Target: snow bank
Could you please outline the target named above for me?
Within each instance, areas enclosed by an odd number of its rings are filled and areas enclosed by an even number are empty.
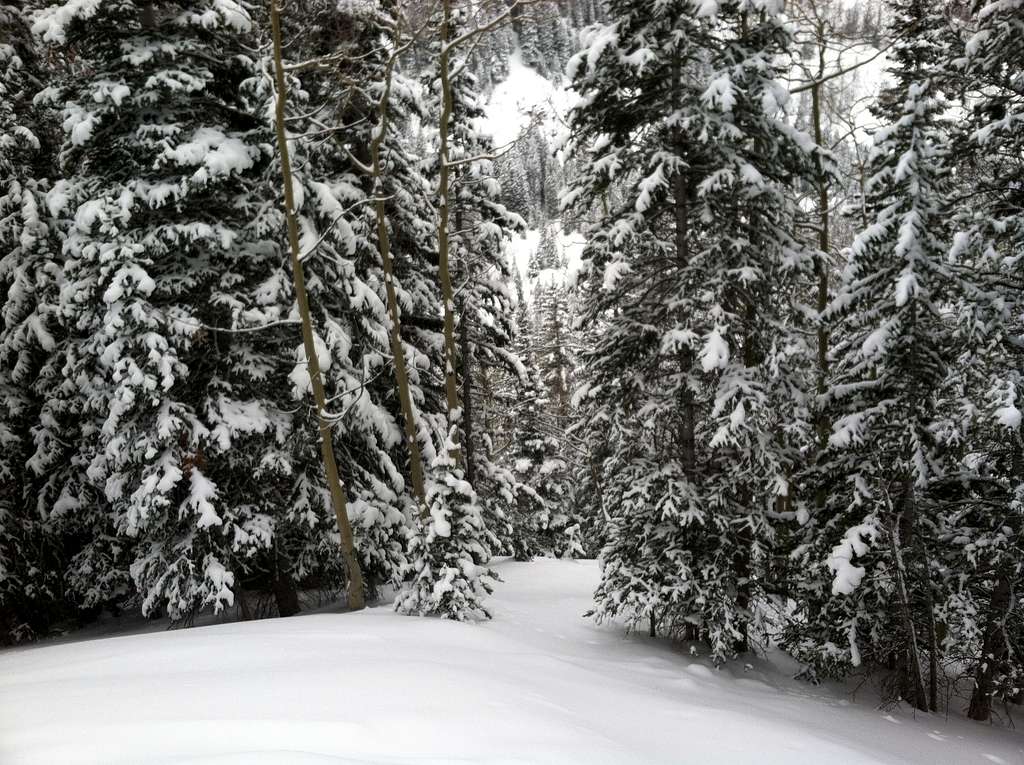
[[[718,671],[667,643],[596,625],[582,617],[599,576],[594,562],[540,560],[529,564],[505,562],[496,566],[504,580],[488,603],[495,620],[475,625],[399,616],[385,606],[354,614],[322,614],[34,647],[0,653],[0,761],[6,765],[101,763],[480,763],[494,764],[562,763],[586,765],[758,763],[861,765],[867,763],[1020,763],[1024,757],[1022,734],[935,716],[888,713],[849,702],[839,694],[793,681],[763,660]]]

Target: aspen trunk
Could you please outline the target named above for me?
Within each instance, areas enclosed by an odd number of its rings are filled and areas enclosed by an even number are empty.
[[[680,392],[681,424],[678,438],[683,469],[689,479],[696,469],[696,407],[693,394],[686,383],[693,361],[693,351],[688,348],[678,353],[682,388]],[[683,270],[688,266],[690,258],[689,225],[690,210],[689,205],[690,190],[689,180],[681,169],[673,179],[675,238],[676,258],[679,270]],[[673,63],[673,90],[677,104],[681,102],[681,63],[677,58]],[[686,149],[681,132],[677,127],[673,135],[673,150],[679,158],[683,157]]]
[[[920,557],[920,565],[924,567],[920,572],[920,580],[924,590],[923,604],[927,620],[929,661],[928,696],[929,711],[938,712],[939,641],[935,617],[935,606],[933,589],[928,568],[927,553],[919,537],[917,547]]]
[[[459,327],[459,334],[461,357],[461,367],[463,386],[462,396],[463,400],[463,422],[465,461],[465,477],[470,484],[475,486],[474,439],[472,373],[472,358],[469,331],[469,313],[466,306],[466,300],[463,299],[461,307],[461,319]],[[463,248],[465,255],[464,271],[466,280],[471,282],[473,278],[473,269],[469,259],[469,253]],[[463,230],[463,213],[461,207],[457,205],[455,215],[457,232]]]
[[[410,476],[421,515],[427,515],[425,481],[423,463],[418,440],[418,433],[411,395],[407,364],[401,338],[401,321],[394,281],[394,265],[391,252],[385,201],[383,197],[382,172],[380,157],[381,145],[387,130],[391,81],[395,58],[391,57],[388,63],[385,74],[384,88],[378,107],[378,125],[370,148],[375,212],[377,224],[378,248],[383,266],[387,309],[389,317],[389,343],[392,355],[400,406],[403,415],[404,429],[410,462]]]
[[[439,122],[439,165],[438,244],[438,266],[443,305],[444,329],[444,374],[450,436],[454,445],[450,453],[457,465],[463,466],[463,455],[459,447],[457,426],[461,417],[456,371],[454,296],[449,263],[449,226],[450,176],[448,144],[449,124],[452,113],[452,93],[449,68],[450,58],[449,42],[451,31],[451,0],[443,0],[439,60],[442,107]]]
[[[938,712],[938,669],[939,649],[934,612],[934,600],[930,583],[926,577],[926,586],[927,590],[926,603],[928,621],[929,639],[929,707],[932,712]]]
[[[364,583],[355,548],[352,530],[347,513],[347,498],[335,458],[330,424],[324,417],[326,398],[318,358],[316,352],[295,213],[293,182],[285,124],[286,83],[284,79],[279,0],[271,0],[270,4],[276,89],[276,110],[275,129],[280,152],[288,236],[296,299],[300,316],[303,341],[309,375],[313,392],[320,435],[321,451],[328,486],[340,533],[342,554],[348,575],[348,607],[357,611],[365,606]]]
[[[426,512],[426,495],[424,471],[411,395],[407,364],[401,339],[401,322],[394,282],[393,260],[391,256],[385,204],[379,197],[375,204],[377,221],[378,246],[382,261],[385,278],[386,301],[389,315],[389,342],[393,360],[401,410],[403,414],[404,428],[410,459],[410,473],[414,493],[420,505],[421,512]],[[374,172],[379,174],[379,149],[374,154]],[[379,191],[379,181],[376,185]]]
[[[817,332],[817,363],[818,367],[817,390],[820,397],[826,393],[829,369],[828,358],[829,336],[827,329],[821,322],[820,316],[826,309],[828,302],[828,262],[827,258],[830,246],[829,220],[829,201],[828,184],[822,157],[819,152],[816,158],[817,165],[818,207],[819,218],[818,247],[822,254],[815,260],[815,273],[817,281],[816,307],[819,317]],[[812,114],[815,143],[820,146],[823,140],[821,106],[820,81],[811,88],[812,100]],[[829,422],[823,410],[818,410],[815,425],[819,443],[819,449],[823,451],[827,448],[829,432]],[[823,490],[819,490],[816,499],[816,504],[820,507],[824,506],[825,498]]]

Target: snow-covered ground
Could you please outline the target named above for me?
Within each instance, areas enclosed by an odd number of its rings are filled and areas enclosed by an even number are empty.
[[[480,121],[480,129],[492,136],[495,146],[501,148],[516,140],[527,128],[531,120],[536,119],[542,133],[550,140],[562,130],[570,107],[578,98],[565,84],[556,85],[523,63],[521,51],[517,48],[510,56],[508,62],[508,77],[495,87],[489,98],[484,117]]]
[[[466,763],[695,764],[730,763],[844,765],[867,763],[1024,763],[1024,734],[944,717],[876,710],[868,701],[853,703],[839,694],[793,681],[763,660],[718,671],[667,642],[625,633],[614,625],[599,627],[583,617],[599,574],[593,562],[539,560],[529,564],[504,562],[496,566],[504,580],[490,602],[495,619],[484,624],[464,624],[395,615],[387,606],[352,614],[331,613],[39,646],[0,653],[0,762],[5,765],[95,763]]]
[[[531,302],[535,284],[574,284],[582,262],[582,256],[586,241],[578,231],[565,232],[561,231],[560,220],[551,224],[555,239],[557,254],[566,261],[564,270],[549,269],[541,272],[535,281],[528,278],[530,257],[538,250],[541,237],[540,229],[528,229],[522,237],[514,238],[508,242],[507,251],[513,262],[523,278],[524,297]]]

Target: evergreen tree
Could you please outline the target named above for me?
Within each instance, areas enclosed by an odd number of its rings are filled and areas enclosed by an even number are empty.
[[[474,126],[483,111],[477,100],[476,81],[462,56],[466,42],[481,34],[480,28],[472,28],[463,13],[446,2],[437,21],[439,35],[429,49],[439,69],[429,77],[430,91],[436,95],[440,125],[435,173],[440,180],[438,238],[441,249],[439,263],[446,327],[445,347],[454,345],[454,289],[449,290],[444,278],[459,284],[459,359],[454,354],[440,365],[446,377],[448,410],[444,446],[433,461],[425,513],[420,514],[420,526],[413,546],[412,577],[396,601],[397,609],[410,613],[436,613],[459,620],[489,615],[478,602],[490,589],[491,572],[482,569],[499,539],[485,524],[485,515],[494,527],[503,526],[506,513],[500,503],[509,496],[506,473],[489,464],[488,450],[478,450],[473,429],[473,362],[501,364],[517,371],[522,365],[508,346],[511,336],[510,294],[501,277],[510,273],[502,242],[524,223],[497,200],[501,189],[493,177],[492,145]],[[497,479],[490,488],[488,505],[482,510],[473,483]],[[456,394],[460,381],[463,392],[461,404]]]
[[[532,255],[529,264],[533,296],[532,305],[536,326],[533,337],[533,353],[547,392],[548,406],[557,430],[561,432],[567,427],[570,413],[569,400],[575,361],[573,357],[569,295],[565,285],[567,264],[564,256],[559,252],[554,226],[546,226],[542,231],[537,252]]]
[[[513,468],[521,483],[518,493],[515,555],[523,560],[540,553],[564,558],[583,555],[581,524],[573,513],[569,462],[565,455],[565,431],[569,423],[569,383],[572,370],[569,349],[567,298],[564,286],[565,260],[558,252],[554,224],[542,228],[537,250],[531,254],[528,264],[528,275],[531,286],[531,303],[521,311],[519,342],[530,376],[521,393],[514,422]]]
[[[50,116],[31,102],[48,75],[31,33],[24,9],[0,4],[0,122],[0,358],[0,586],[0,641],[28,639],[44,630],[63,609],[62,567],[63,545],[48,508],[36,501],[46,479],[27,468],[34,449],[33,431],[58,369],[48,362],[57,342],[56,302],[62,263],[46,196],[55,174]]]
[[[545,411],[547,402],[539,376],[535,372],[516,409],[515,449],[512,453],[513,468],[518,478],[513,551],[517,560],[528,560],[537,554],[558,557],[579,557],[583,555],[580,524],[570,515],[571,503],[569,467],[561,455],[562,445],[552,428]]]
[[[960,190],[966,203],[957,218],[960,229],[953,251],[954,262],[968,273],[984,275],[986,296],[982,311],[972,310],[967,316],[988,328],[986,342],[974,342],[959,368],[972,371],[973,397],[978,413],[970,460],[964,459],[954,480],[961,502],[944,509],[943,532],[955,543],[943,546],[943,563],[957,575],[943,610],[950,615],[946,643],[973,675],[975,683],[968,713],[975,720],[989,720],[994,698],[1016,699],[1024,688],[1024,624],[1012,617],[1014,594],[1024,585],[1024,463],[1019,402],[1022,364],[1020,340],[1024,332],[1021,322],[1022,255],[1024,251],[1024,197],[1019,180],[1024,172],[1024,3],[1018,0],[973,3],[973,30],[962,54],[952,65],[972,108],[956,135]]]
[[[786,496],[793,453],[781,436],[797,379],[785,328],[794,278],[810,267],[811,257],[790,233],[795,212],[788,186],[812,174],[813,143],[787,126],[779,110],[787,94],[774,80],[791,41],[777,2],[669,2],[656,5],[630,1],[610,2],[606,10],[615,23],[588,31],[584,50],[570,61],[569,74],[583,101],[571,113],[569,146],[579,173],[563,199],[564,206],[603,206],[605,212],[590,232],[584,259],[584,322],[602,325],[595,344],[581,355],[588,375],[578,395],[582,408],[605,432],[611,452],[602,464],[605,507],[611,515],[596,612],[598,619],[621,615],[634,624],[659,619],[668,634],[703,634],[718,661],[745,648],[757,578],[754,567],[764,559],[774,539],[769,514],[776,496]],[[622,191],[622,202],[611,206],[605,193],[614,185]]]
[[[866,204],[873,221],[855,240],[840,290],[825,316],[833,325],[835,365],[828,395],[833,423],[823,474],[840,479],[825,489],[829,500],[802,519],[806,545],[797,550],[802,576],[796,586],[795,652],[817,669],[894,661],[900,668],[898,693],[925,710],[934,705],[937,660],[933,578],[936,520],[924,496],[947,469],[945,440],[957,434],[949,419],[957,394],[950,372],[964,338],[949,310],[968,288],[946,262],[950,243],[949,160],[941,114],[946,107],[942,94],[942,63],[957,41],[930,1],[900,0],[894,6],[892,64],[890,72],[896,83],[880,97],[879,112],[890,124],[875,134]],[[931,691],[925,691],[921,664],[927,653],[931,663]]]
[[[47,101],[63,108],[64,139],[59,159],[66,178],[50,208],[63,219],[65,268],[59,308],[64,339],[58,350],[63,376],[47,403],[42,423],[64,422],[68,429],[44,440],[34,459],[40,470],[60,459],[54,443],[75,443],[74,471],[54,486],[50,504],[73,507],[76,525],[87,530],[88,541],[71,563],[68,580],[85,606],[125,597],[128,573],[145,614],[165,609],[172,619],[186,618],[207,604],[218,610],[233,602],[236,579],[256,573],[292,598],[294,587],[285,577],[300,569],[305,527],[329,537],[334,522],[320,501],[294,504],[296,423],[287,389],[274,374],[297,341],[282,261],[283,217],[268,184],[273,148],[253,50],[257,34],[246,7],[233,2],[183,3],[126,1],[113,4],[64,3],[46,8],[33,28],[46,41],[75,53],[74,65],[45,93]],[[331,206],[318,199],[321,215]]]

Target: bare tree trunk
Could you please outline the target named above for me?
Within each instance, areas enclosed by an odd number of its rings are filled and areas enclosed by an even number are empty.
[[[467,481],[475,487],[475,456],[473,411],[472,368],[472,357],[469,333],[469,313],[465,297],[462,302],[459,330],[463,387],[462,395],[463,401],[463,422],[465,458],[465,476]],[[466,280],[471,283],[473,277],[473,268],[469,260],[469,253],[463,248],[465,255],[464,271]],[[461,207],[457,205],[455,213],[455,225],[457,231],[463,231],[463,213]]]
[[[926,591],[926,599],[925,606],[927,610],[929,636],[929,707],[932,712],[938,712],[938,672],[939,650],[934,611],[934,599],[930,583],[926,577],[925,583]]]
[[[463,466],[463,456],[457,439],[461,416],[456,370],[454,296],[449,264],[449,224],[450,176],[448,138],[453,105],[450,71],[451,0],[443,0],[439,58],[441,97],[441,110],[438,127],[439,153],[438,253],[439,257],[439,279],[442,293],[444,325],[444,374],[450,436],[454,445],[450,452],[457,465]]]
[[[693,476],[696,466],[696,408],[693,393],[686,384],[693,361],[693,352],[688,348],[679,353],[679,361],[682,389],[680,393],[682,414],[679,438],[679,445],[683,469],[688,478]],[[690,193],[689,182],[684,171],[680,170],[673,179],[675,238],[676,257],[678,268],[682,271],[688,266],[690,258],[689,225],[689,199]],[[677,104],[681,102],[681,63],[677,57],[673,64],[673,90]],[[677,156],[682,158],[686,150],[681,130],[675,127],[673,135],[673,147]]]
[[[340,533],[342,554],[348,575],[347,606],[356,611],[365,607],[364,583],[355,548],[352,530],[347,513],[347,498],[335,458],[330,424],[324,416],[326,397],[316,350],[301,255],[295,210],[293,182],[285,124],[285,106],[287,94],[283,68],[279,0],[270,1],[276,87],[276,115],[275,126],[281,161],[288,235],[296,299],[300,316],[304,348],[307,359],[307,366],[313,392],[320,435],[322,459],[324,463],[326,478]]]
[[[381,145],[387,130],[392,72],[398,56],[396,52],[389,60],[386,68],[383,92],[378,105],[378,122],[370,148],[374,201],[377,224],[378,244],[384,275],[387,308],[389,316],[389,341],[392,354],[400,405],[403,416],[405,437],[410,459],[410,473],[414,493],[419,504],[421,514],[427,514],[425,481],[422,457],[418,440],[418,433],[411,395],[407,364],[401,338],[401,321],[394,281],[394,265],[391,251],[382,181],[382,172],[380,159]]]
[[[828,359],[829,337],[827,329],[822,323],[820,318],[828,304],[828,254],[830,249],[828,180],[820,152],[816,155],[817,173],[819,226],[818,239],[819,256],[815,262],[817,285],[816,307],[818,314],[817,343],[817,362],[818,368],[817,391],[820,397],[825,396],[829,369]],[[815,142],[820,147],[823,140],[821,105],[821,83],[817,81],[811,89],[812,101],[812,114]],[[818,409],[815,425],[819,443],[819,448],[822,452],[827,448],[829,432],[829,421],[823,409]],[[817,507],[823,507],[825,500],[824,489],[819,489],[816,498]],[[824,69],[823,59],[820,68]],[[822,48],[822,60],[824,55]]]

